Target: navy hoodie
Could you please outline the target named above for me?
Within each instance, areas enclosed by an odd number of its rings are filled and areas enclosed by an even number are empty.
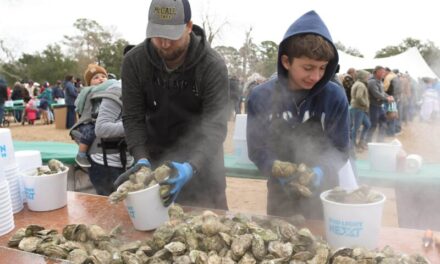
[[[335,166],[335,158],[337,156],[339,169],[348,158],[349,132],[348,102],[343,90],[335,83],[330,81],[335,73],[338,63],[338,55],[335,47],[335,56],[327,66],[323,77],[307,94],[303,102],[297,107],[293,100],[293,94],[287,86],[287,70],[282,66],[280,50],[278,56],[278,76],[254,88],[249,99],[249,106],[247,126],[247,137],[249,157],[266,176],[270,176],[273,160],[282,159],[280,150],[289,142],[279,142],[274,148],[273,139],[281,141],[286,134],[295,133],[296,130],[274,131],[273,124],[276,115],[280,121],[283,121],[293,128],[310,119],[318,120],[321,124],[323,133],[330,143],[331,151],[323,152],[313,138],[306,135],[301,143],[295,145],[297,153],[306,153],[309,158],[309,166]],[[334,47],[329,31],[324,23],[316,12],[310,11],[302,16],[289,27],[280,44],[281,48],[289,37],[302,34],[317,34],[329,41]],[[296,163],[306,161],[302,160],[287,160]],[[277,100],[273,100],[276,95]]]

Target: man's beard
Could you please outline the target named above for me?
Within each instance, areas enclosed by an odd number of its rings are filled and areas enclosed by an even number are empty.
[[[164,51],[158,48],[156,48],[156,50],[161,58],[166,61],[173,61],[177,59],[185,53],[188,47],[189,46],[185,45],[175,50],[169,51]]]

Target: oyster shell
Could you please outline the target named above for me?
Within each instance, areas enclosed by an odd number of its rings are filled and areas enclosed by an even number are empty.
[[[25,232],[26,228],[19,228],[9,240],[8,242],[8,246],[11,247],[17,247],[22,239],[24,238],[26,234]]]
[[[24,237],[20,242],[18,246],[18,248],[24,251],[31,252],[37,251],[36,250],[38,246],[42,241],[42,239],[38,237]]]
[[[80,249],[79,248],[75,249],[72,249],[74,250],[70,251],[67,257],[67,260],[72,262],[75,264],[80,264],[85,263],[88,257],[88,253],[84,249]]]

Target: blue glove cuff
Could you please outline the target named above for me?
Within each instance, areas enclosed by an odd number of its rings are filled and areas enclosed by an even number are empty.
[[[313,181],[313,185],[315,186],[319,186],[321,183],[324,176],[324,172],[323,171],[320,167],[316,166],[317,167],[313,167],[312,170],[314,172],[315,176]]]
[[[139,160],[138,159],[137,164],[141,164],[146,166],[151,167],[151,165],[149,161],[147,160],[149,159],[143,158]]]
[[[184,174],[188,176],[189,179],[192,178],[193,174],[193,168],[190,163],[186,162],[182,163],[175,162],[171,162],[174,167],[175,168],[180,171],[181,170],[183,170]]]

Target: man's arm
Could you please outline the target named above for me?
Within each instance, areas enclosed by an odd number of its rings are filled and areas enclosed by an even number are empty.
[[[370,80],[368,83],[368,90],[372,97],[377,100],[383,101],[387,100],[388,95],[380,89],[380,84],[378,81],[374,80]]]
[[[222,60],[219,59],[210,63],[201,76],[203,76],[201,84],[203,86],[202,101],[202,115],[200,127],[201,131],[202,136],[198,142],[194,142],[195,146],[194,150],[191,154],[189,162],[198,169],[202,167],[207,158],[211,157],[223,147],[223,143],[226,137],[227,131],[228,108],[229,96],[229,87],[228,72],[226,66]]]
[[[133,53],[129,53],[133,56],[128,55],[124,58],[123,62],[121,75],[122,83],[122,87],[123,115],[122,115],[127,144],[130,152],[134,157],[137,160],[148,157],[145,147],[146,143],[146,123],[145,119],[146,113],[146,106],[144,89],[141,85],[140,77],[141,65],[135,63]]]

